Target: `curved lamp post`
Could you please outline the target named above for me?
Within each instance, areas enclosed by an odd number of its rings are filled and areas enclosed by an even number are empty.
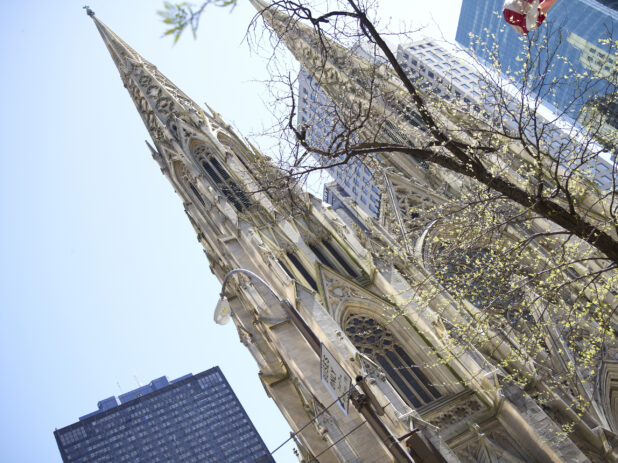
[[[214,319],[216,323],[221,325],[225,324],[229,321],[231,314],[231,308],[225,296],[225,289],[230,277],[236,274],[242,274],[248,276],[250,279],[258,282],[270,292],[284,310],[293,323],[301,332],[304,337],[318,354],[320,354],[320,342],[318,338],[288,299],[282,299],[268,283],[252,271],[246,269],[238,268],[227,273],[223,278],[220,299],[215,307]]]
[[[227,299],[224,294],[227,283],[230,277],[236,274],[243,274],[261,283],[273,296],[282,306],[284,302],[277,294],[271,286],[254,272],[241,268],[237,268],[229,272],[224,276],[219,300],[216,306],[214,314],[214,321],[220,325],[224,325],[228,323],[231,316],[231,308]]]

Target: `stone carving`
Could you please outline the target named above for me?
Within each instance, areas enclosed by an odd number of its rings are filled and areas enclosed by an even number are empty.
[[[316,426],[317,428],[325,438],[329,438],[342,460],[348,463],[358,463],[362,460],[360,460],[340,429],[336,421],[328,411],[314,398],[314,415],[316,418]]]
[[[445,429],[453,425],[461,423],[465,420],[469,420],[473,417],[485,411],[486,408],[476,396],[472,395],[462,401],[451,404],[450,403],[448,409],[443,409],[433,414],[427,416],[423,416],[428,422],[442,429]]]
[[[330,313],[337,319],[337,316],[341,311],[346,303],[353,301],[360,302],[364,305],[375,306],[383,306],[384,302],[371,294],[371,293],[361,288],[338,276],[335,273],[324,267],[320,267],[320,272],[322,280],[322,284],[325,292],[326,305]]]

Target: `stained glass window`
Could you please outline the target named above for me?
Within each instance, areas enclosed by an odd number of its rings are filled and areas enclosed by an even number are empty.
[[[346,319],[344,326],[344,330],[350,340],[360,352],[366,355],[381,366],[393,386],[406,401],[413,407],[419,407],[440,397],[440,394],[418,365],[405,350],[389,330],[368,315],[353,314]]]

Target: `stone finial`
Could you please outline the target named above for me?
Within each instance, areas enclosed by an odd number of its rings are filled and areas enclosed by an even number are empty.
[[[84,9],[85,9],[88,16],[92,17],[96,15],[95,14],[93,10],[92,11],[88,5],[83,6],[83,8]]]

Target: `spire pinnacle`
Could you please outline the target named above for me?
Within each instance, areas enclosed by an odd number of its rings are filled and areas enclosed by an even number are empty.
[[[93,10],[92,11],[88,5],[83,6],[83,8],[84,9],[85,9],[88,16],[92,17],[96,15],[95,14]]]
[[[265,10],[269,7],[272,6],[263,0],[250,0],[250,3],[259,11],[257,12],[261,12]]]
[[[140,114],[155,143],[165,135],[171,135],[176,139],[179,123],[196,128],[201,127],[207,118],[203,110],[168,79],[152,64],[135,51],[95,16],[89,8],[84,7],[92,18],[110,54],[120,73],[121,78]]]
[[[319,37],[314,29],[303,23],[298,19],[286,13],[284,8],[279,8],[275,5],[270,4],[263,0],[250,0],[250,2],[262,17],[265,22],[270,26],[289,50],[302,65],[311,73],[314,69],[306,63],[317,58],[319,63],[324,60],[324,53],[318,48],[325,47],[333,50],[338,54],[347,52],[343,48],[327,37]]]

